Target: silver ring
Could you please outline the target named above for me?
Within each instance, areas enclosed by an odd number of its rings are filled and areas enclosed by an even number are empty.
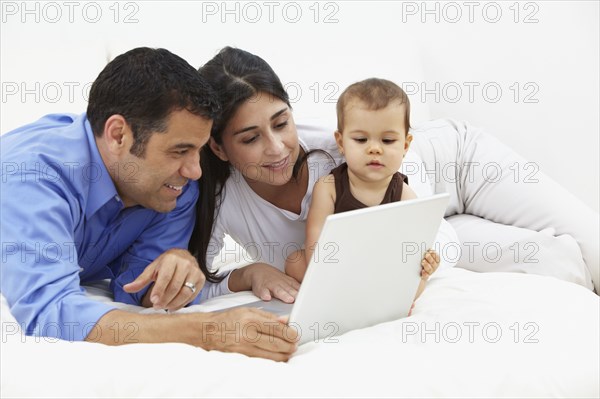
[[[190,282],[186,282],[185,281],[184,286],[188,288],[194,293],[196,292],[196,287],[194,283]]]

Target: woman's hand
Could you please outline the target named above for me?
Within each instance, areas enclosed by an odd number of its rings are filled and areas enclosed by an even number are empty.
[[[295,300],[300,284],[297,280],[285,274],[276,268],[272,266],[262,263],[256,263],[239,269],[234,270],[229,278],[229,287],[231,291],[235,292],[247,290],[252,290],[255,295],[261,299],[267,301],[276,298],[287,303],[291,303]]]

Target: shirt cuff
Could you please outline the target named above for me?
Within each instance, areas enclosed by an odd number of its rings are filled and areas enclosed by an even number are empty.
[[[215,283],[207,282],[204,286],[200,294],[191,304],[197,304],[214,297],[230,294],[233,292],[229,288],[228,282],[232,272],[228,272],[220,283]]]
[[[36,322],[26,327],[25,334],[29,335],[56,338],[68,341],[84,341],[88,335],[93,338],[110,332],[99,329],[93,330],[99,319],[112,310],[117,309],[113,305],[92,300],[79,295],[74,295],[56,306],[49,307],[50,311],[39,315]],[[17,310],[16,320],[20,320]]]
[[[111,280],[110,287],[113,293],[114,299],[117,302],[133,305],[141,306],[142,299],[152,284],[149,284],[137,292],[133,293],[124,292],[124,285],[133,282],[144,270],[146,266],[140,267],[131,267],[122,274]]]

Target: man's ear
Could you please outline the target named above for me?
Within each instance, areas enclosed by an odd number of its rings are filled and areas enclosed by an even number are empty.
[[[337,144],[339,153],[342,155],[344,155],[343,141],[342,133],[336,130],[334,134],[335,140]]]
[[[129,149],[133,143],[133,135],[131,130],[125,119],[122,115],[115,114],[110,116],[105,123],[103,135],[102,137],[106,144],[109,151],[116,154]]]
[[[229,160],[226,154],[221,145],[220,145],[215,141],[213,137],[210,137],[209,142],[209,144],[208,142],[210,148],[217,157],[223,161],[226,162]]]

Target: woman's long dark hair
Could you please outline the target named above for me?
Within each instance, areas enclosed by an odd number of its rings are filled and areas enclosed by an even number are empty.
[[[267,93],[281,100],[291,108],[288,95],[278,77],[269,65],[262,58],[245,51],[229,47],[225,47],[212,59],[199,69],[199,73],[215,90],[222,106],[220,114],[214,119],[211,136],[218,144],[222,144],[222,134],[229,121],[244,102],[261,93]],[[215,272],[211,271],[207,261],[208,248],[213,230],[214,223],[225,194],[224,190],[225,184],[230,175],[230,164],[219,159],[207,145],[201,151],[201,166],[203,173],[199,181],[200,191],[200,196],[196,206],[196,220],[189,246],[190,251],[196,258],[207,280],[213,282],[220,282],[223,278],[217,276]],[[294,167],[293,176],[296,177],[301,166],[306,158],[307,154],[299,158]]]

